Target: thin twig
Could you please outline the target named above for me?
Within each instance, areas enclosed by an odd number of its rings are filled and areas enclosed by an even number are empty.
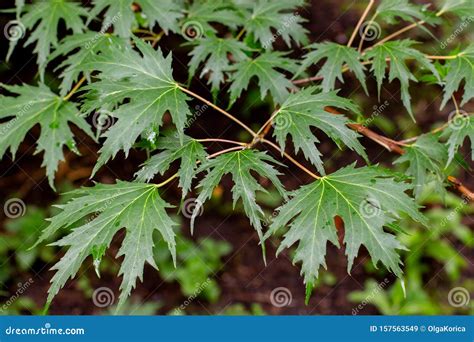
[[[366,8],[359,20],[348,42],[347,46],[350,47],[352,44],[361,26],[375,2],[375,0],[370,0],[369,3]]]
[[[64,101],[66,101],[70,99],[73,95],[81,86],[86,80],[86,78],[84,75],[76,84],[71,90],[64,98]]]
[[[235,141],[226,139],[214,138],[207,138],[203,139],[193,139],[199,142],[220,142],[225,143],[236,144],[242,146],[247,146],[247,144],[243,142]]]
[[[242,28],[238,34],[235,39],[238,40],[240,40],[241,36],[242,37],[246,30],[245,31],[245,27],[243,28]]]
[[[222,150],[216,153],[207,156],[207,159],[209,159],[228,152],[236,150],[242,149],[245,147],[243,146],[236,146],[238,147],[234,147]],[[174,174],[164,181],[155,185],[156,188],[160,188],[169,183],[173,180],[179,176],[179,175],[180,174],[176,173]],[[197,164],[201,163],[200,162],[198,159]]]
[[[319,179],[322,178],[309,170],[304,166],[297,161],[290,155],[287,153],[283,151],[283,155],[294,164],[302,170],[311,176],[316,179]],[[282,153],[281,148],[274,143],[266,139],[262,139],[261,141],[271,146],[278,151]]]
[[[400,35],[405,32],[410,30],[414,28],[425,24],[425,21],[421,20],[421,21],[416,22],[409,25],[391,34],[379,41],[375,44],[364,50],[367,51],[388,41]]]
[[[204,98],[188,89],[179,85],[177,85],[178,88],[184,92],[203,102],[204,103],[218,111],[222,114],[226,116],[238,124],[243,128],[249,132],[253,137],[257,136],[257,134],[250,128],[234,116]]]
[[[178,173],[173,174],[171,177],[170,177],[164,181],[158,184],[155,184],[155,187],[158,188],[159,188],[167,184],[173,180],[178,177]]]
[[[363,44],[368,33],[376,18],[378,13],[375,13],[370,20],[364,31],[358,46],[358,50],[356,50],[360,53],[362,50]]]
[[[464,195],[465,199],[469,201],[474,202],[474,192],[473,192],[465,186],[463,185],[461,181],[460,181],[456,178],[452,176],[448,176],[448,181],[453,184],[457,191]]]
[[[448,127],[451,121],[452,120],[449,120],[446,122],[441,126],[430,131],[428,134],[434,134],[439,132],[443,130],[447,127]],[[454,93],[451,97],[453,101],[455,108],[457,116],[458,115],[460,114],[460,111],[458,103],[454,95]],[[414,137],[402,140],[399,142],[408,143],[412,143],[416,141],[420,136],[420,135]]]
[[[208,156],[207,155],[207,159],[210,159],[218,156],[222,154],[224,154],[228,152],[239,150],[241,150],[245,148],[245,146],[236,146],[231,148],[225,149],[215,153]]]
[[[267,126],[270,126],[273,120],[278,114],[280,109],[276,109],[271,115],[269,119],[265,122],[257,132],[257,135],[261,138],[262,138],[269,132],[265,132],[265,131],[267,128]],[[261,135],[262,131],[264,133]]]

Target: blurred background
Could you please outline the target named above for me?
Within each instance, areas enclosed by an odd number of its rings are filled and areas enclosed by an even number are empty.
[[[143,283],[139,283],[121,314],[172,314],[176,315],[211,314],[237,315],[248,314],[341,314],[348,315],[387,314],[474,314],[474,302],[469,299],[474,292],[474,208],[453,192],[443,197],[433,189],[428,189],[420,199],[430,223],[428,229],[404,218],[400,224],[404,231],[397,234],[409,251],[403,251],[405,293],[399,280],[382,268],[376,269],[364,249],[360,251],[351,273],[347,275],[345,251],[329,246],[327,255],[328,271],[323,271],[308,306],[304,304],[305,289],[298,265],[291,264],[291,249],[274,258],[279,239],[270,240],[267,247],[267,267],[263,262],[257,236],[239,207],[233,212],[230,189],[232,182],[226,177],[205,207],[197,222],[195,235],[190,238],[187,215],[176,215],[175,220],[181,223],[177,244],[178,266],[174,268],[165,248],[157,246],[155,258],[160,269],[159,273],[146,265]],[[53,272],[49,270],[64,252],[57,247],[42,245],[29,250],[47,224],[46,218],[58,212],[52,205],[67,201],[67,196],[58,196],[48,185],[40,156],[34,154],[34,143],[38,137],[39,127],[35,127],[20,146],[15,161],[8,153],[0,162],[0,203],[2,207],[15,200],[18,210],[13,216],[0,211],[0,314],[38,314],[42,309]],[[413,124],[400,100],[398,83],[385,84],[381,99],[367,97],[352,77],[347,77],[340,93],[357,102],[369,117],[382,102],[388,105],[370,123],[370,128],[395,139],[408,138],[430,130],[437,124],[446,122],[454,107],[450,104],[440,112],[441,91],[438,86],[412,83],[411,90],[417,125]],[[121,280],[117,276],[119,264],[115,257],[122,236],[118,236],[104,258],[101,278],[97,277],[91,260],[85,263],[76,277],[58,294],[49,310],[49,314],[112,314]],[[297,13],[308,20],[305,26],[310,32],[311,42],[328,40],[346,43],[368,1],[328,0],[314,0]],[[38,79],[36,64],[32,49],[18,47],[7,64],[5,58],[9,43],[2,30],[15,17],[14,13],[0,12],[0,82],[7,84],[36,83]],[[93,184],[89,178],[100,146],[76,129],[81,157],[69,152],[55,177],[59,192]],[[130,180],[146,157],[146,152],[135,151],[127,159],[121,154],[98,172],[93,181],[112,184],[116,179]],[[257,101],[260,95],[256,86],[232,108],[238,117],[259,127],[268,117],[269,104]],[[422,30],[412,30],[406,36],[423,42],[422,51],[431,54],[443,54],[442,43],[460,23],[449,16],[443,24],[431,30],[438,41]],[[225,131],[229,138],[245,138],[245,133],[210,109],[205,109],[189,132],[199,137],[203,126],[209,133]],[[186,66],[190,48],[182,45],[183,39],[172,34],[160,40],[160,45],[172,51],[175,59],[174,72],[177,80],[186,82]],[[349,151],[340,151],[322,134],[320,147],[327,171],[333,171],[358,159]],[[366,139],[362,139],[372,163],[379,163],[402,171],[404,167],[391,165],[397,156]],[[287,189],[294,189],[310,180],[306,174],[291,166],[282,179]],[[258,199],[263,205],[269,218],[280,203],[278,194],[271,193]],[[473,22],[443,53],[474,40]],[[175,185],[170,185],[165,192],[166,201],[179,205],[180,193]],[[474,188],[474,180],[468,166],[455,175],[470,188]],[[53,87],[59,83],[52,72],[54,63],[46,76],[46,83]],[[14,1],[1,1],[1,10],[14,8]],[[207,89],[194,82],[200,93],[212,98]],[[369,80],[370,93],[376,94],[376,80]],[[461,151],[469,162],[470,150],[467,143]],[[301,56],[305,51],[295,50],[293,57]],[[463,109],[472,111],[474,106],[471,102]],[[430,1],[417,1],[426,5]],[[387,34],[382,27],[382,37]]]

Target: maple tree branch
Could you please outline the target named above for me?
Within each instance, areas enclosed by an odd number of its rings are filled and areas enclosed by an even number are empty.
[[[447,178],[448,180],[453,186],[456,190],[462,194],[467,201],[474,202],[474,192],[473,192],[465,186],[456,177],[452,176],[448,176]]]
[[[396,153],[401,155],[406,152],[401,147],[397,145],[395,141],[374,132],[364,126],[357,124],[348,124],[349,127],[355,130],[384,147],[388,150]],[[469,189],[465,186],[456,178],[452,176],[448,176],[447,179],[453,186],[456,190],[465,196],[467,200],[474,202],[474,193]]]
[[[347,45],[349,48],[352,44],[361,26],[371,9],[375,3],[375,0],[370,0],[369,3],[366,8],[359,20],[347,44]]]

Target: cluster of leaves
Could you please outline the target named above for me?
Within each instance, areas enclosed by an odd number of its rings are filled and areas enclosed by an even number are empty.
[[[396,163],[408,164],[406,172],[412,179],[411,183],[377,166],[357,167],[351,165],[327,175],[315,130],[320,130],[341,148],[348,148],[369,161],[358,134],[349,127],[354,122],[345,115],[333,115],[326,107],[337,108],[362,118],[361,110],[349,99],[340,96],[337,89],[350,70],[368,95],[367,79],[372,73],[376,80],[379,97],[384,80],[400,82],[402,102],[413,119],[409,83],[430,79],[444,91],[443,107],[457,90],[464,89],[462,106],[474,97],[474,45],[456,52],[443,63],[433,63],[412,40],[385,41],[363,50],[332,42],[310,43],[303,25],[304,1],[248,1],[94,0],[88,9],[68,0],[43,0],[26,6],[18,0],[17,17],[29,32],[25,45],[34,44],[41,80],[39,85],[3,86],[12,96],[0,96],[0,132],[0,158],[10,149],[13,156],[27,133],[36,123],[42,127],[37,149],[44,152],[44,163],[51,186],[65,146],[77,153],[69,122],[95,137],[86,119],[92,113],[109,113],[116,122],[99,136],[104,140],[92,176],[121,151],[126,155],[146,140],[154,153],[137,173],[135,181],[119,181],[115,184],[98,184],[73,191],[71,201],[61,207],[62,212],[53,217],[37,243],[50,239],[60,229],[69,229],[71,233],[53,244],[69,248],[56,266],[48,298],[48,303],[91,255],[97,271],[105,251],[118,231],[124,228],[126,233],[117,257],[124,256],[119,274],[123,276],[119,306],[123,304],[143,272],[145,262],[157,268],[154,255],[156,235],[165,243],[174,261],[176,257],[175,224],[168,214],[170,206],[162,197],[161,187],[177,176],[184,198],[193,188],[194,177],[204,175],[197,188],[200,192],[191,221],[191,227],[201,207],[226,174],[231,174],[233,204],[241,203],[262,244],[280,228],[288,226],[280,251],[298,242],[294,262],[301,262],[308,295],[325,260],[327,242],[339,245],[334,217],[339,216],[344,222],[344,243],[349,271],[362,245],[368,250],[375,264],[379,261],[398,276],[402,276],[401,262],[397,250],[405,248],[389,230],[398,230],[397,220],[404,214],[423,224],[427,221],[408,192],[418,195],[429,179],[433,179],[442,189],[448,166],[467,137],[474,143],[473,119],[458,112],[454,119],[462,119],[463,125],[449,125],[441,135],[432,133],[419,138]],[[231,108],[255,82],[262,100],[268,98],[274,107],[272,118],[277,147],[284,155],[288,139],[320,173],[313,182],[288,193],[279,179],[281,164],[255,146],[262,141],[261,131],[252,133],[254,140],[214,156],[208,153],[202,142],[185,134],[185,130],[193,121],[189,102],[198,99],[227,115],[231,115],[193,92],[173,78],[172,56],[144,41],[157,43],[163,34],[182,35],[183,46],[189,47],[188,81],[197,75],[210,85],[211,91]],[[468,0],[447,0],[437,13],[403,0],[382,0],[371,20],[379,19],[389,27],[400,21],[422,21],[436,26],[443,14],[459,16],[472,13],[472,2]],[[263,229],[264,211],[256,201],[257,193],[267,191],[258,181],[267,178],[285,201],[267,232]],[[49,64],[58,62],[59,95],[41,82]],[[303,73],[322,84],[298,89],[292,79]],[[176,161],[180,161],[177,173],[162,184],[151,183],[157,174],[164,175]],[[304,46],[310,51],[299,60],[290,57],[293,47]],[[88,84],[79,89],[86,93],[76,102],[72,102],[74,92],[86,80]],[[59,40],[58,31],[61,21],[71,33]],[[100,20],[100,32],[90,29]],[[18,42],[12,42],[10,56]],[[168,113],[172,123],[163,119]],[[275,50],[287,46],[288,51]],[[163,33],[153,33],[159,27]]]
[[[463,313],[472,312],[473,306],[456,308],[450,305],[446,301],[448,289],[429,286],[423,281],[424,276],[434,271],[433,267],[435,263],[427,263],[423,261],[429,259],[443,265],[442,272],[446,273],[450,286],[457,286],[461,283],[463,287],[470,288],[474,284],[462,280],[462,271],[469,266],[469,261],[455,248],[454,241],[460,243],[469,248],[474,247],[474,237],[472,231],[462,223],[463,216],[472,214],[474,210],[470,205],[454,195],[448,194],[444,199],[431,188],[426,189],[427,194],[422,203],[433,207],[425,213],[430,228],[429,232],[422,226],[405,218],[401,223],[404,227],[410,227],[407,231],[398,233],[398,237],[411,251],[403,253],[402,258],[405,264],[406,294],[402,291],[399,278],[394,282],[384,281],[379,283],[374,279],[367,280],[362,291],[351,292],[349,299],[358,303],[366,301],[377,307],[380,313],[387,315],[427,315]],[[379,277],[388,276],[380,269],[374,276]],[[440,208],[443,203],[446,208]]]

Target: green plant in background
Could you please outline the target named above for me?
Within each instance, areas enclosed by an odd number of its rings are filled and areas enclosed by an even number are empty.
[[[83,8],[75,1],[45,0],[25,5],[23,1],[17,1],[17,22],[28,31],[25,47],[33,43],[38,57],[39,85],[1,85],[8,94],[0,97],[0,157],[9,150],[13,156],[29,130],[37,123],[42,127],[36,150],[44,154],[43,161],[50,184],[54,188],[54,174],[63,158],[63,146],[77,153],[71,122],[91,137],[95,136],[87,120],[91,115],[101,146],[91,177],[121,152],[126,156],[144,147],[149,157],[132,181],[116,180],[115,184],[99,184],[74,190],[71,198],[51,220],[37,242],[54,240],[58,231],[65,229],[70,233],[52,244],[68,248],[56,265],[46,305],[89,259],[98,271],[103,257],[117,232],[125,228],[125,236],[116,257],[123,257],[118,273],[122,278],[118,311],[143,275],[145,264],[158,268],[154,258],[155,244],[160,243],[159,254],[168,253],[174,265],[180,260],[200,282],[210,274],[176,235],[165,190],[177,179],[183,200],[190,192],[199,191],[191,217],[191,225],[227,173],[232,176],[232,204],[242,203],[243,211],[258,234],[265,261],[265,241],[274,234],[285,231],[279,250],[296,246],[293,262],[300,263],[308,300],[322,266],[326,267],[326,250],[328,242],[346,250],[349,271],[362,246],[367,249],[375,265],[380,263],[399,278],[403,276],[400,254],[405,238],[394,235],[404,223],[401,219],[407,216],[426,227],[429,221],[419,210],[418,195],[431,178],[442,189],[451,185],[472,200],[472,193],[448,173],[460,168],[452,162],[461,145],[474,137],[474,121],[463,108],[474,96],[474,46],[468,44],[442,55],[401,37],[408,30],[426,25],[436,26],[447,18],[461,18],[474,12],[471,0],[446,0],[434,11],[407,1],[382,0],[377,7],[370,1],[347,43],[317,42],[310,43],[299,12],[307,4],[302,0],[275,2],[267,0],[249,1],[181,1],[159,0],[154,7],[146,0],[128,1],[97,0]],[[435,131],[400,142],[380,135],[366,127],[370,121],[356,103],[338,90],[351,73],[367,95],[381,98],[381,84],[398,82],[402,101],[414,125],[417,120],[409,87],[417,80],[436,86],[443,94],[441,109],[451,100],[456,110]],[[378,166],[358,165],[352,161],[335,171],[327,162],[336,150],[355,151],[361,158],[359,163],[371,164],[362,140],[362,134],[392,152],[404,154],[396,163],[406,164],[408,179]],[[207,106],[206,122],[212,123],[214,114],[222,115],[240,126],[242,141],[213,137],[192,137],[187,133],[198,115],[192,111],[195,100]],[[159,40],[165,35],[178,37],[191,56],[183,81],[191,80],[194,74],[209,82],[215,101],[210,101],[177,79],[172,67],[173,53]],[[289,173],[282,163],[270,156],[263,148],[273,149],[312,179],[293,191],[285,189],[279,178]],[[244,101],[256,88],[256,106],[269,102],[271,109],[246,125],[238,116],[238,101]],[[283,204],[277,210],[269,228],[264,232],[265,212],[255,198],[271,187],[277,190]],[[223,246],[202,242],[205,251],[218,250],[205,260],[213,265],[227,251]],[[185,279],[181,266],[173,273],[188,294],[195,288],[195,282]],[[390,33],[366,47],[373,27]],[[50,72],[61,80],[59,87],[44,84],[45,74]],[[322,154],[320,135],[333,144],[331,153]],[[372,94],[367,84],[368,75],[375,77],[379,93]],[[344,238],[339,242],[335,216],[343,220]],[[178,161],[178,171],[155,183],[157,175],[163,176]],[[295,47],[307,45],[309,52],[301,58],[296,57]],[[233,146],[212,153],[207,143]],[[67,31],[65,38],[58,37],[58,23],[64,21]],[[300,151],[309,166],[305,166],[293,156]],[[101,23],[102,32],[92,31],[92,21]],[[409,25],[397,31],[393,29],[401,20]],[[206,295],[210,301],[217,298],[211,287]],[[51,68],[50,52],[59,69]],[[19,41],[12,39],[9,56]],[[285,44],[281,50],[276,42],[280,37]],[[223,49],[209,49],[217,41]],[[462,101],[458,103],[457,92],[463,92]],[[112,125],[103,127],[104,116]],[[318,86],[304,86],[312,82],[321,82]],[[266,136],[273,130],[274,142]],[[353,47],[359,33],[359,46]],[[38,13],[53,13],[42,18]]]
[[[161,275],[165,281],[170,282],[176,281],[180,286],[182,294],[186,297],[192,296],[202,298],[212,303],[216,302],[219,298],[220,294],[220,289],[218,284],[214,278],[215,275],[223,266],[221,258],[231,252],[231,245],[224,241],[220,241],[209,238],[201,239],[195,242],[187,238],[177,231],[177,244],[176,248],[178,257],[177,262],[178,267],[176,269],[172,260],[164,247],[166,247],[162,241],[158,243],[154,250],[155,259],[160,270]]]
[[[406,219],[400,224],[407,230],[398,234],[400,239],[409,250],[409,252],[405,252],[403,258],[405,274],[403,284],[399,278],[391,285],[380,286],[379,282],[374,279],[370,279],[365,282],[364,290],[353,292],[349,295],[349,299],[356,304],[366,302],[375,306],[381,314],[392,315],[427,315],[461,313],[469,312],[469,307],[457,308],[449,303],[449,292],[454,286],[464,285],[461,281],[461,271],[468,266],[470,261],[463,256],[462,251],[474,247],[474,235],[470,229],[461,222],[463,217],[474,213],[474,208],[462,200],[450,194],[446,196],[445,208],[441,207],[442,202],[440,196],[431,192],[424,200],[424,204],[434,207],[425,212],[430,230],[428,230],[412,221]],[[427,288],[425,280],[427,276],[431,278],[434,272],[447,274],[448,283],[436,285],[436,292]],[[460,244],[465,247],[460,252],[453,245]],[[466,288],[473,287],[466,280]],[[441,266],[440,271],[436,265]]]

